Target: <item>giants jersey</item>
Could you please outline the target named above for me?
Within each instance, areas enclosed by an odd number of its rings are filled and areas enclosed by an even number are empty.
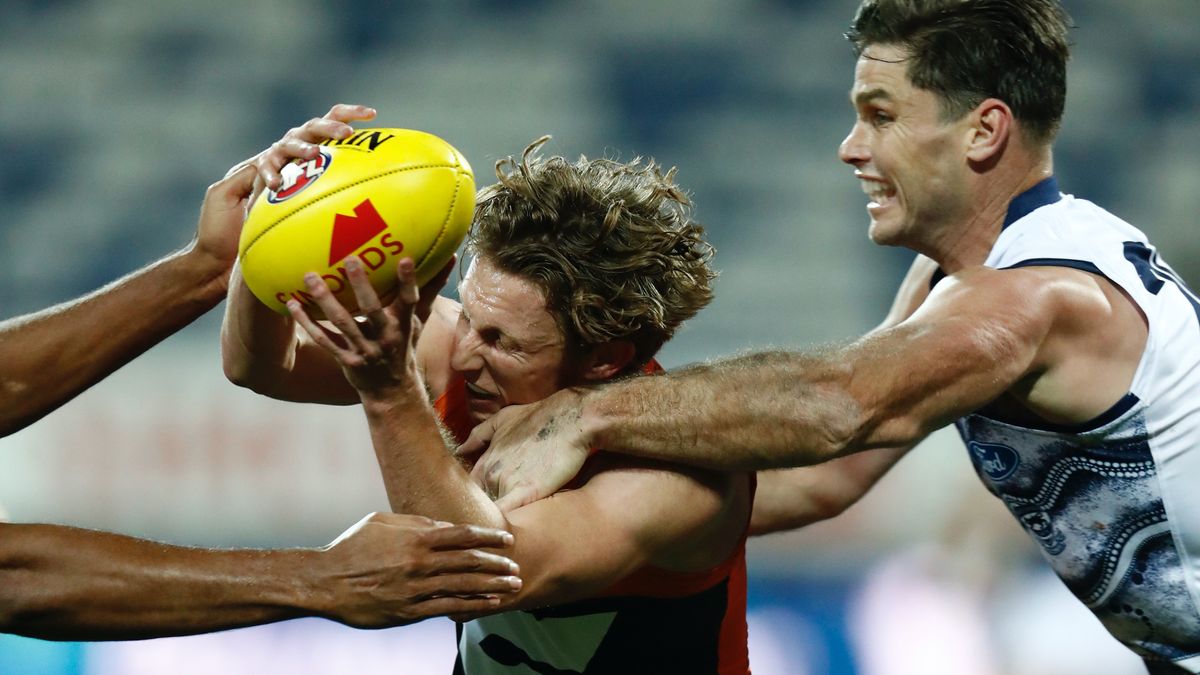
[[[998,496],[1040,546],[1050,564],[1074,594],[1094,612],[1110,632],[1150,663],[1170,661],[1193,673],[1200,670],[1200,301],[1157,254],[1142,232],[1091,203],[1061,193],[1051,177],[1012,201],[1004,228],[984,264],[997,269],[1033,266],[1065,266],[1100,275],[1122,289],[1137,305],[1148,321],[1148,340],[1128,393],[1108,411],[1087,423],[1071,426],[1014,424],[989,406],[955,422],[980,477],[991,492]]]
[[[685,573],[645,566],[593,598],[548,608],[505,612],[459,625],[459,652],[454,675],[531,674],[603,674],[622,675],[680,673],[700,675],[748,675],[746,603],[745,533],[729,557],[711,570]],[[439,417],[460,443],[468,436],[471,426],[467,413],[464,382],[457,378],[434,404]],[[662,370],[653,363],[647,370]]]

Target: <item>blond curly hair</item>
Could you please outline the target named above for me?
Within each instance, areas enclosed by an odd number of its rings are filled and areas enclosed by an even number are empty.
[[[636,348],[633,369],[647,363],[680,326],[711,301],[716,272],[709,266],[715,249],[703,239],[703,227],[692,220],[690,200],[674,183],[675,168],[663,173],[654,160],[619,161],[581,157],[573,163],[560,156],[542,158],[536,152],[549,139],[547,135],[527,146],[519,161],[511,156],[496,162],[497,183],[480,191],[467,251],[538,285],[569,346],[583,349],[612,340],[629,340]]]

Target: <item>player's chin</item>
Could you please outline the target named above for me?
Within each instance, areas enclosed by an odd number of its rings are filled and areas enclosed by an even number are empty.
[[[494,415],[503,407],[503,403],[498,399],[492,399],[471,397],[468,399],[467,412],[472,424],[477,425],[488,419]]]
[[[901,235],[902,229],[889,219],[872,217],[868,231],[868,235],[871,241],[877,245],[890,246],[901,245]]]

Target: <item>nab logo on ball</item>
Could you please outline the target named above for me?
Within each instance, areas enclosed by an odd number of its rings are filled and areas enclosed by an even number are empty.
[[[294,196],[313,183],[326,172],[332,161],[332,157],[327,150],[320,148],[318,157],[307,161],[287,165],[281,171],[282,182],[277,190],[268,192],[267,199],[271,204],[278,204]]]

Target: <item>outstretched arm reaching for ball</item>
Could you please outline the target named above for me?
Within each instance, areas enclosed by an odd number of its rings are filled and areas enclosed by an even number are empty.
[[[84,297],[29,315],[0,321],[0,437],[28,426],[212,308],[224,299],[246,205],[256,174],[248,160],[230,170],[226,177],[208,188],[200,214],[197,236],[189,246]]]
[[[33,314],[0,321],[0,437],[28,426],[203,314],[225,298],[237,253],[238,241],[246,209],[263,186],[278,185],[280,168],[293,157],[311,157],[316,151],[312,141],[349,134],[349,127],[338,119],[370,119],[375,111],[361,106],[334,106],[322,125],[306,124],[307,134],[294,130],[269,148],[232,168],[225,178],[209,187],[202,207],[196,237],[189,246],[84,297]],[[240,277],[232,291],[239,291]]]
[[[488,550],[511,547],[511,534],[486,528],[455,526],[413,516],[374,514],[359,522],[328,546],[314,549],[228,550],[186,548],[113,534],[52,525],[0,524],[0,631],[53,640],[117,640],[193,634],[265,623],[304,616],[324,617],[357,627],[374,628],[407,624],[434,615],[486,611],[519,588],[516,564]]]

